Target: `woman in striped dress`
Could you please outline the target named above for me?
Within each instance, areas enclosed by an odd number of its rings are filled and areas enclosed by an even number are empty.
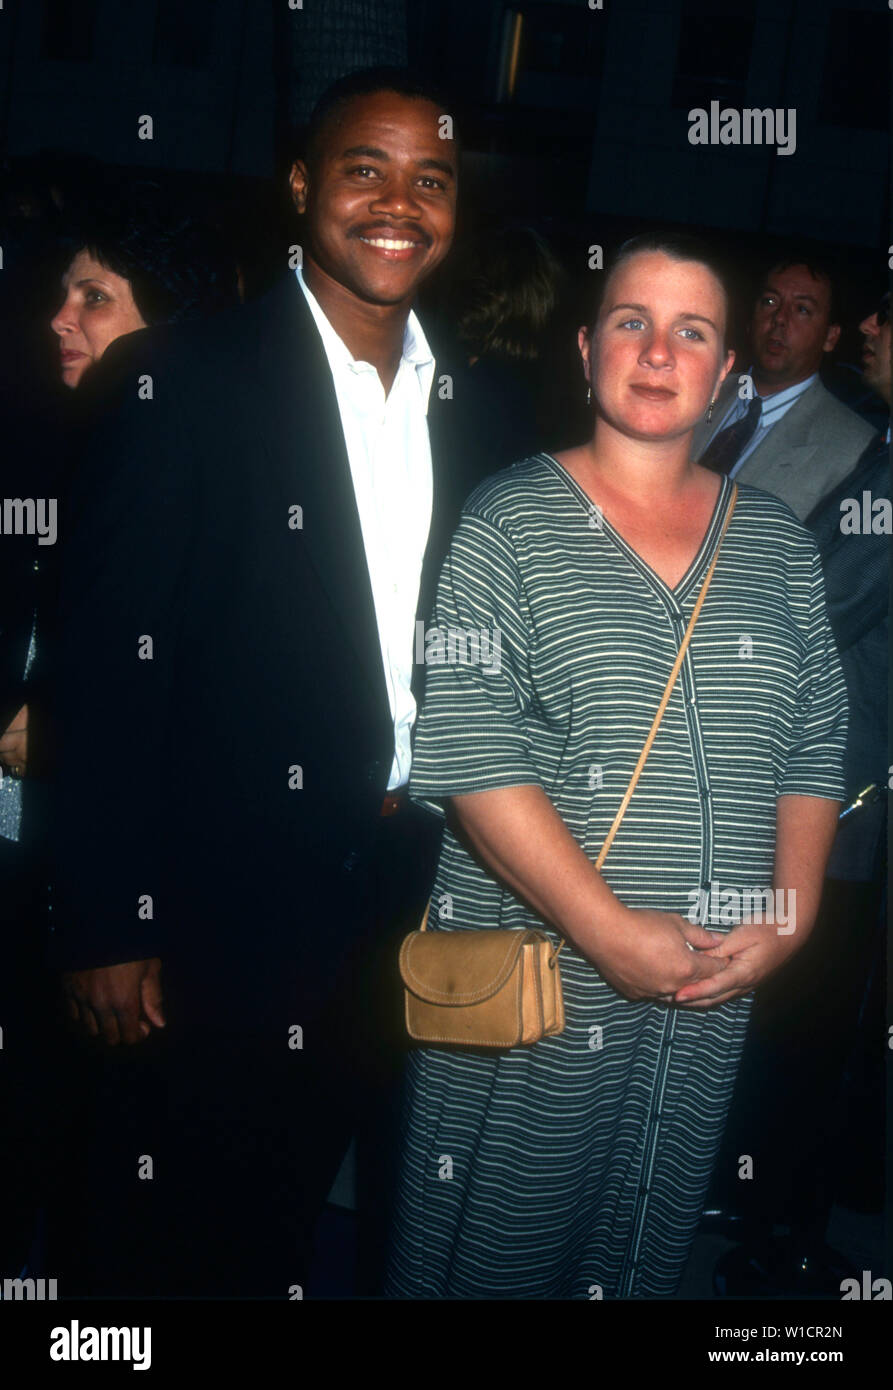
[[[825,612],[820,566],[813,541],[784,503],[742,486],[697,627],[642,776],[601,873],[593,866],[646,737],[731,504],[730,480],[690,463],[690,434],[733,363],[723,344],[728,298],[700,251],[685,242],[640,238],[624,247],[607,281],[596,321],[579,341],[596,408],[593,440],[564,454],[532,457],[484,481],[467,503],[441,576],[432,624],[426,695],[414,751],[413,794],[446,810],[447,826],[431,903],[430,930],[538,927],[567,942],[560,958],[567,1022],[562,1034],[501,1053],[425,1046],[409,1055],[403,1149],[387,1289],[395,1297],[575,1298],[667,1296],[676,1291],[695,1232],[728,1109],[754,987],[802,945],[812,925],[837,815],[846,720],[844,687]],[[449,662],[450,630],[467,635],[466,660]]]

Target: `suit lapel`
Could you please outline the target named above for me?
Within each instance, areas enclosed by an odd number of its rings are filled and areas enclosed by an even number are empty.
[[[444,490],[447,449],[443,437],[443,408],[438,396],[437,374],[435,370],[427,414],[432,467],[432,499],[431,520],[421,569],[418,600],[416,606],[416,621],[428,625],[445,544],[442,533],[445,519]],[[413,637],[413,662],[411,687],[417,706],[421,705],[424,694],[426,672],[424,663],[416,660],[418,646],[414,632]]]
[[[768,432],[743,465],[740,472],[743,476],[752,464],[761,471],[781,469],[801,468],[810,461],[822,443],[821,438],[812,438],[813,417],[820,402],[816,392],[811,388],[803,393]]]
[[[292,484],[295,500],[304,508],[302,538],[324,589],[340,617],[369,680],[377,681],[383,701],[387,700],[376,615],[356,500],[331,372],[314,320],[293,274],[278,283],[261,304],[256,358],[258,375],[259,433],[273,467]],[[429,399],[428,420],[432,459],[432,514],[421,574],[416,618],[428,623],[440,570],[465,497],[479,478],[463,466],[465,456],[456,422],[454,401],[441,401],[436,374]],[[414,663],[412,689],[419,703],[424,689],[424,665]]]
[[[427,622],[433,601],[439,570],[448,536],[443,535],[446,518],[445,496],[448,464],[448,442],[445,437],[443,404],[437,396],[437,379],[435,375],[428,410],[428,424],[432,463],[432,515],[421,572],[419,595],[417,606],[418,616]]]
[[[770,450],[768,439],[749,456],[736,475],[737,480],[743,482],[753,481],[754,485],[772,490],[768,485],[771,479],[789,477],[792,472],[802,479],[807,476],[807,471],[818,451],[819,445],[802,445],[790,446],[781,453],[778,449],[778,440]]]
[[[464,501],[481,477],[471,461],[473,455],[461,430],[461,415],[457,417],[455,400],[442,400],[437,389],[442,365],[439,355],[428,408],[428,424],[432,461],[432,518],[422,568],[417,609],[417,620],[427,625],[431,616],[439,577],[452,536],[459,522]],[[418,704],[423,697],[425,670],[424,665],[415,663],[413,669],[413,693]]]
[[[260,319],[257,350],[259,429],[267,453],[281,477],[290,481],[296,502],[303,508],[302,543],[367,675],[378,681],[384,699],[386,695],[376,616],[357,505],[331,371],[314,321],[294,275],[288,275],[273,288],[260,306]]]

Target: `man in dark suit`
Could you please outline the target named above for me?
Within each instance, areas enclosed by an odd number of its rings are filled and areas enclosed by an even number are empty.
[[[406,801],[411,731],[424,669],[412,664],[416,619],[426,618],[442,555],[469,487],[448,398],[412,306],[419,285],[448,254],[456,221],[457,147],[443,103],[404,75],[380,70],[344,79],[323,98],[310,122],[306,158],[293,166],[290,187],[304,220],[303,261],[259,300],[205,322],[133,334],[110,347],[100,367],[117,378],[120,402],[99,428],[77,480],[65,559],[58,701],[59,770],[53,956],[65,970],[70,1015],[106,1044],[140,1044],[105,1054],[113,1101],[101,1105],[104,1141],[87,1166],[88,1208],[77,1215],[83,1292],[302,1296],[312,1230],[372,1081],[391,1075],[391,1063],[375,1068],[398,1019],[382,1010],[382,945],[416,924],[436,861],[437,829]]]
[[[888,408],[887,428],[867,448],[854,469],[821,503],[806,521],[817,540],[822,558],[828,611],[845,674],[849,701],[849,724],[845,772],[849,801],[869,783],[885,789],[889,760],[887,754],[891,505],[889,410],[891,406],[891,323],[888,291],[875,310],[861,322],[863,380]],[[867,884],[877,877],[877,863],[886,817],[886,798],[881,796],[843,820],[825,870],[829,879]]]
[[[750,328],[752,359],[746,375],[729,375],[712,407],[709,419],[696,428],[692,455],[704,465],[781,497],[802,521],[825,494],[850,472],[874,435],[873,428],[831,394],[821,382],[819,372],[826,355],[834,350],[841,331],[830,274],[821,264],[795,258],[775,265],[768,273],[755,302]]]
[[[890,565],[890,430],[870,444],[854,469],[823,500],[807,520],[820,550],[829,617],[846,679],[849,715],[845,769],[848,804],[829,858],[819,915],[805,949],[757,993],[720,1167],[734,1173],[742,1150],[754,1158],[754,1180],[738,1185],[741,1221],[732,1226],[744,1243],[720,1258],[715,1277],[717,1291],[731,1295],[840,1293],[841,1279],[857,1272],[824,1241],[834,1201],[880,1211],[883,1203],[883,1106],[878,1104],[883,1081],[876,1059],[877,1041],[885,1031],[882,977],[886,856]],[[888,294],[862,324],[864,381],[891,407],[891,335]],[[772,1239],[775,1222],[789,1226],[788,1237]]]

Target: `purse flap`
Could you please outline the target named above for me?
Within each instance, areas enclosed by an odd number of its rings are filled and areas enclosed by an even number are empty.
[[[403,940],[399,960],[401,977],[407,989],[424,1001],[442,1005],[465,1006],[490,998],[501,989],[515,969],[522,946],[534,940],[545,940],[543,934],[530,930],[509,929],[505,930],[437,931],[414,931]]]

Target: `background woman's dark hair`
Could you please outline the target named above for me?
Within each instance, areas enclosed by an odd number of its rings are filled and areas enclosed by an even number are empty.
[[[145,181],[120,187],[107,186],[72,213],[63,236],[63,245],[72,258],[82,248],[107,269],[129,280],[136,306],[148,326],[207,315],[238,301],[236,259],[224,235],[208,220],[198,218],[191,208],[173,199],[156,182]]]
[[[590,333],[595,326],[606,289],[611,277],[618,268],[640,253],[661,253],[675,261],[701,264],[707,268],[718,281],[723,292],[726,309],[726,329],[728,334],[732,298],[724,266],[711,246],[700,238],[683,233],[654,231],[637,235],[623,242],[612,257],[600,278],[597,298],[589,322]]]
[[[516,361],[536,362],[542,349],[545,331],[555,312],[563,279],[562,267],[545,242],[531,227],[513,225],[482,232],[466,249],[449,290],[457,335],[468,357],[495,357]]]

